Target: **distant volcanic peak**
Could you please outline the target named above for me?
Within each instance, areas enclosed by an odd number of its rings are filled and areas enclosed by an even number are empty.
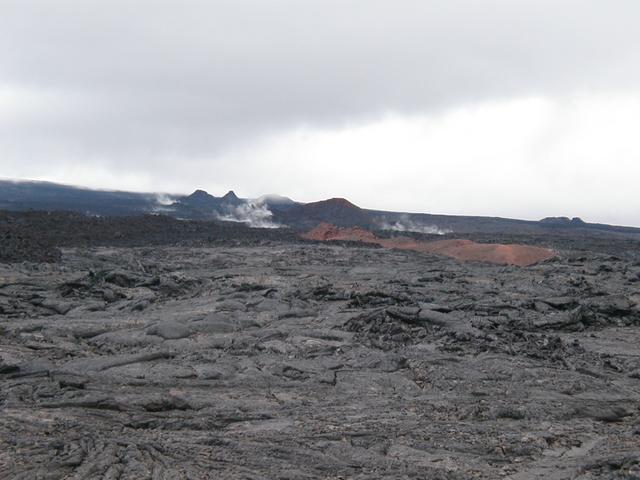
[[[198,189],[188,196],[181,199],[179,202],[188,205],[198,207],[211,206],[216,202],[216,198],[204,190]]]
[[[362,210],[362,209],[346,199],[337,197],[315,202],[305,203],[304,206],[309,207],[330,207],[341,208]]]
[[[241,200],[238,198],[233,190],[231,190],[225,194],[221,199],[227,202],[236,202]]]
[[[293,225],[298,225],[308,228],[321,222],[325,222],[342,227],[351,227],[355,226],[366,227],[372,226],[374,222],[369,213],[344,199],[331,199],[321,201],[297,205],[289,209],[283,216],[283,222]]]
[[[191,194],[187,197],[185,197],[191,199],[210,198],[215,198],[207,192],[203,190],[199,189],[197,189]]]
[[[307,233],[301,235],[303,239],[325,241],[340,240],[357,241],[376,244],[387,248],[407,250],[444,255],[463,261],[477,261],[504,265],[529,266],[554,257],[556,253],[546,248],[523,245],[481,244],[465,239],[458,239],[424,242],[405,237],[398,237],[387,239],[378,238],[373,233],[358,227],[352,228],[340,228],[328,223],[323,222]]]

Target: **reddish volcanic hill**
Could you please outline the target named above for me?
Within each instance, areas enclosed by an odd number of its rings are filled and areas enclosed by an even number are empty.
[[[371,216],[364,210],[343,198],[333,198],[327,200],[298,205],[287,210],[281,213],[279,218],[274,219],[288,225],[301,226],[307,228],[322,222],[326,222],[343,227],[359,226],[364,227],[373,225]]]
[[[346,228],[340,228],[334,225],[324,222],[323,222],[310,231],[300,235],[304,239],[326,241],[334,240],[357,241],[369,243],[379,243],[380,239],[377,238],[373,233],[358,227]]]
[[[484,244],[476,243],[470,240],[460,239],[443,240],[431,242],[423,242],[405,237],[398,237],[387,239],[378,238],[372,233],[361,228],[340,228],[327,223],[321,223],[315,228],[300,236],[305,239],[325,241],[340,240],[357,241],[376,244],[388,248],[403,249],[448,256],[463,261],[476,261],[507,265],[529,266],[555,256],[554,252],[545,248],[523,245]]]

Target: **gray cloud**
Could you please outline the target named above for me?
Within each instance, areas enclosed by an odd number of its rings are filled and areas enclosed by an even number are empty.
[[[635,91],[640,80],[640,36],[636,24],[640,11],[637,1],[569,0],[565,1],[459,0],[329,0],[137,1],[5,0],[0,8],[0,108],[13,101],[14,109],[0,116],[0,153],[4,158],[0,176],[33,176],[33,172],[49,172],[56,164],[62,172],[81,168],[148,178],[139,188],[184,186],[201,177],[216,185],[225,183],[224,173],[236,167],[226,164],[228,152],[297,127],[332,129],[366,122],[389,113],[402,115],[435,114],[463,104],[528,96],[561,96],[587,92]],[[247,180],[247,194],[257,195],[260,184]]]
[[[164,1],[18,1],[3,2],[0,29],[2,83],[24,86],[61,96],[82,96],[86,101],[74,104],[70,98],[63,120],[52,125],[39,116],[30,120],[34,126],[98,142],[96,130],[101,131],[103,148],[118,148],[116,138],[135,145],[139,135],[169,148],[175,141],[182,147],[196,137],[206,153],[214,145],[239,140],[244,135],[298,123],[337,122],[388,111],[422,111],[461,102],[520,94],[534,94],[596,88],[631,88],[639,81],[640,38],[635,25],[640,9],[638,2],[564,1],[434,1],[326,0],[314,2],[249,0],[168,2]]]

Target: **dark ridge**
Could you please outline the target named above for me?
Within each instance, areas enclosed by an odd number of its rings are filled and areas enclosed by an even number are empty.
[[[505,218],[417,213],[390,212],[362,209],[343,197],[302,204],[275,199],[271,200],[267,197],[264,203],[272,212],[276,223],[299,230],[309,230],[324,221],[341,227],[360,227],[374,230],[409,221],[415,225],[401,230],[409,233],[414,226],[418,232],[434,227],[441,231],[450,231],[457,234],[530,234],[535,235],[557,233],[640,237],[640,228],[589,223],[577,217],[550,217],[537,221],[531,221]],[[180,219],[203,220],[214,220],[229,213],[238,206],[249,202],[239,197],[231,190],[222,197],[216,197],[199,188],[189,196],[93,190],[46,182],[14,181],[0,180],[0,209],[15,211],[37,210],[46,211],[71,211],[91,216],[130,216],[159,213]]]
[[[153,212],[159,205],[157,193],[139,193],[118,191],[94,190],[59,184],[49,182],[13,181],[0,180],[0,209],[19,211],[30,210],[56,211],[61,210],[73,211],[89,215],[119,216],[139,214]]]
[[[40,211],[12,212],[0,210],[0,263],[8,263],[30,261],[52,262],[60,259],[60,248],[107,246],[121,247],[168,246],[178,245],[195,246],[220,245],[260,245],[274,241],[297,241],[295,235],[288,229],[261,229],[251,228],[236,222],[181,220],[162,215],[145,215],[126,217],[91,217],[72,212],[44,212]]]

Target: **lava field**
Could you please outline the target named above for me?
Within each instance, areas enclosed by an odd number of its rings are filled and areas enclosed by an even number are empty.
[[[529,238],[529,243],[553,249],[557,256],[527,267],[461,261],[436,254],[353,243],[325,243],[296,240],[290,234],[235,230],[222,240],[197,223],[188,241],[158,234],[145,246],[125,243],[136,235],[123,226],[119,237],[96,219],[76,243],[62,241],[23,221],[5,227],[0,268],[0,479],[496,479],[640,479],[640,241],[619,238]],[[501,238],[471,240],[527,244],[527,237]],[[40,258],[35,255],[40,245],[52,254]],[[138,228],[141,241],[152,227]]]

